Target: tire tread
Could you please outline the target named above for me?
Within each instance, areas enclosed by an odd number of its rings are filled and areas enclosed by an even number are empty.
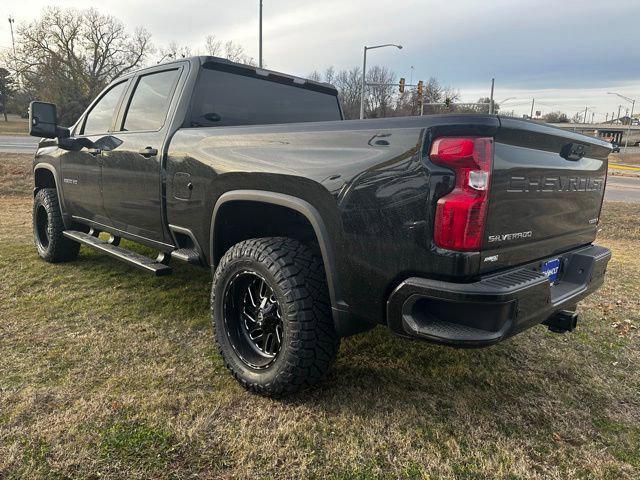
[[[226,366],[237,381],[248,390],[262,395],[275,397],[292,393],[318,383],[326,374],[337,356],[340,340],[334,328],[324,268],[321,259],[308,247],[293,239],[284,237],[270,237],[245,240],[231,247],[222,258],[214,275],[212,291],[212,315],[216,315],[214,311],[216,291],[222,275],[230,264],[241,259],[252,259],[263,264],[272,274],[285,294],[288,314],[286,320],[291,328],[285,364],[272,382],[262,383],[248,380],[227,357],[227,353],[221,344],[219,335],[224,334],[216,323],[215,316],[213,322],[219,349]]]
[[[34,234],[34,242],[40,256],[46,261],[52,263],[57,263],[70,261],[76,259],[80,248],[80,244],[63,236],[65,228],[56,189],[54,188],[43,188],[36,193],[34,200],[33,214]],[[36,221],[37,209],[41,204],[47,212],[48,220],[49,245],[45,248],[41,245],[39,245],[36,233]]]

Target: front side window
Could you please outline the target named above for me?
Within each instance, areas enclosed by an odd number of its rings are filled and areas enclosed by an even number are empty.
[[[83,131],[83,135],[90,135],[107,133],[110,129],[114,112],[125,89],[127,82],[124,81],[110,88],[94,106],[88,114],[86,120]]]
[[[174,69],[145,75],[139,78],[125,117],[123,131],[157,131],[164,125],[173,93],[179,74],[179,69]]]

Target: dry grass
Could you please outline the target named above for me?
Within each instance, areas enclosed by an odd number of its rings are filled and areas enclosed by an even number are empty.
[[[28,119],[23,119],[16,116],[10,116],[7,122],[5,122],[3,117],[0,114],[0,135],[28,135]]]
[[[581,306],[582,323],[574,334],[555,335],[540,326],[497,346],[482,350],[457,350],[395,338],[383,328],[343,341],[337,364],[320,388],[280,402],[249,395],[230,378],[215,350],[209,324],[208,300],[209,272],[178,263],[172,277],[154,278],[83,247],[78,261],[56,266],[39,261],[30,239],[30,198],[28,194],[0,199],[0,478],[558,478],[638,478],[640,474],[640,342],[640,259],[639,210],[623,204],[606,205],[600,242],[615,251],[606,285]]]
[[[33,188],[33,180],[32,163],[33,155],[18,153],[3,153],[0,153],[0,197],[4,196],[23,195],[28,192]]]
[[[613,153],[609,155],[609,162],[614,163],[634,165],[640,165],[640,153],[631,153],[625,154],[623,152],[619,153]]]

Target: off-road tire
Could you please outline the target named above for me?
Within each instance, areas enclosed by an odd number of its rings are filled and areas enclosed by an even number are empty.
[[[33,214],[33,226],[34,242],[40,257],[46,261],[52,263],[56,263],[70,261],[76,259],[81,245],[63,236],[63,232],[65,229],[56,189],[52,188],[46,188],[38,191],[34,197]]]
[[[226,366],[241,385],[250,391],[265,396],[278,397],[304,389],[320,381],[330,368],[337,355],[340,340],[335,330],[331,314],[330,300],[322,261],[313,251],[296,240],[282,237],[248,239],[231,247],[222,258],[214,274],[211,301],[212,319],[216,341]],[[251,368],[237,353],[230,339],[229,329],[224,318],[225,293],[232,277],[251,269],[263,278],[276,296],[282,311],[282,340],[280,349],[273,363],[262,369]]]

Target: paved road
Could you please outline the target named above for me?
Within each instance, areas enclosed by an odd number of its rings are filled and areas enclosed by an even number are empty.
[[[38,138],[27,136],[8,136],[2,135],[0,138],[0,152],[29,153],[34,153],[38,142]]]
[[[622,201],[636,203],[640,203],[640,177],[626,177],[609,175],[605,192],[605,200],[614,201]]]

